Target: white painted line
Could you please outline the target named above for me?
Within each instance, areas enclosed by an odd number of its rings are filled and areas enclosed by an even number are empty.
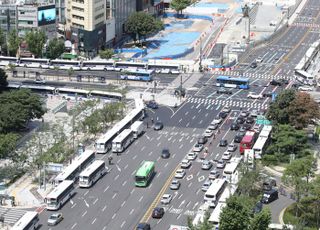
[[[183,195],[184,194],[179,194],[181,195],[177,198],[180,199]]]
[[[119,173],[114,179],[116,181],[119,177]]]
[[[130,193],[131,194],[136,190],[134,189],[132,189]]]
[[[180,123],[182,121],[182,117],[178,122]]]
[[[144,145],[141,149],[142,152],[145,148],[145,147]]]
[[[102,210],[102,212],[104,212],[107,206],[105,205]]]
[[[175,152],[172,156],[172,159],[175,157],[176,153]],[[182,144],[181,146],[183,146]],[[179,148],[180,148],[180,147],[179,146]]]
[[[183,144],[179,146],[179,148],[180,150],[183,146]]]
[[[160,176],[161,172],[157,173],[157,177],[156,175],[157,178]]]
[[[123,207],[125,205],[126,201],[123,201],[122,205],[121,203],[121,207]]]
[[[148,155],[151,156],[153,152],[152,150]]]
[[[136,170],[135,170],[131,173],[132,177],[136,172]]]
[[[74,208],[77,204],[78,203],[74,203],[71,207],[72,208]]]
[[[92,222],[91,224],[93,225],[96,221],[96,217]]]
[[[84,195],[85,197],[89,192],[89,190],[85,192]]]
[[[165,169],[168,165],[168,162],[164,165]]]
[[[183,200],[178,207],[179,209],[185,202],[185,200]]]
[[[85,211],[82,215],[83,218],[87,213],[87,211]]]
[[[128,167],[128,163],[124,168],[124,170]]]
[[[105,193],[109,188],[111,186],[108,185],[104,190]]]
[[[126,221],[123,221],[120,227],[123,228],[124,224],[125,226]]]
[[[112,217],[112,219],[114,219],[116,215],[116,213],[114,213]]]
[[[193,182],[189,183],[188,188],[190,188],[192,184],[192,183]]]
[[[190,125],[189,121],[186,125],[186,127],[189,127],[189,123]]]
[[[129,214],[129,215],[133,215],[132,214],[134,211],[134,209],[132,209]]]
[[[106,227],[108,226],[104,226],[102,230],[106,230]]]
[[[173,113],[171,117],[169,118],[171,118],[182,108],[183,108],[184,105],[188,103],[183,103],[183,105],[178,108],[179,109],[174,112],[176,113]]]
[[[161,218],[157,221],[157,225],[161,222],[162,218]]]
[[[74,223],[71,228],[72,229],[76,227],[77,223]]]
[[[117,195],[117,193],[114,193],[114,195],[112,197],[113,200]]]
[[[143,196],[141,196],[139,200],[139,202],[141,202],[143,198]]]
[[[122,184],[122,186],[126,186],[125,185],[127,182],[128,181],[124,181]]]
[[[119,164],[121,160],[121,158],[118,158],[120,159],[116,162]]]
[[[97,199],[93,202],[93,206],[98,200],[98,198],[96,198]]]
[[[136,159],[137,155],[136,155],[132,158],[135,159]]]
[[[157,144],[158,148],[161,144],[161,142],[160,142]]]

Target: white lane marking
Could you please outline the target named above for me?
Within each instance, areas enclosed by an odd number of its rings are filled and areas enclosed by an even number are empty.
[[[74,208],[77,204],[78,203],[74,203],[71,207],[72,208]]]
[[[189,127],[189,123],[190,125],[189,121],[186,125],[186,127]]]
[[[152,151],[147,155],[151,156],[153,152]]]
[[[172,158],[174,158],[176,154],[175,152],[172,156]],[[182,146],[183,146],[183,145],[182,144]]]
[[[145,148],[145,147],[144,145],[141,149],[142,152]]]
[[[82,215],[83,218],[87,213],[87,211],[85,211]]]
[[[156,177],[159,177],[161,173],[160,171],[159,174],[158,172]]]
[[[179,109],[175,111],[175,114],[174,112],[170,118],[172,118],[180,109],[184,107],[184,105],[188,104],[186,103],[183,104],[183,105],[178,108]]]
[[[131,190],[130,194],[131,194],[136,190],[134,189],[132,190]]]
[[[85,197],[89,192],[89,190],[85,192],[84,195]]]
[[[136,155],[132,158],[135,159],[136,159],[137,155]]]
[[[109,188],[111,186],[108,185],[104,190],[105,193]]]
[[[161,221],[163,219],[161,218],[160,218],[157,222],[158,225]]]
[[[72,229],[76,227],[77,223],[74,223],[71,228]]]
[[[93,206],[98,200],[98,198],[96,198],[97,199],[93,202]]]
[[[128,163],[124,168],[124,170],[128,167]]]
[[[183,195],[184,194],[179,194],[181,195],[177,198],[180,199]]]
[[[102,210],[102,212],[104,212],[107,206],[105,205]]]
[[[139,202],[141,202],[143,198],[143,196],[141,196],[139,200]]]
[[[124,224],[125,226],[126,221],[123,221],[120,227],[123,228]]]
[[[87,207],[89,207],[89,205],[85,199],[84,198],[84,202]]]
[[[192,184],[192,183],[193,182],[189,183],[188,188],[190,188]]]
[[[93,225],[96,221],[96,217],[92,222],[91,224]]]
[[[183,144],[179,146],[179,148],[180,150],[183,146]],[[173,157],[172,156],[172,158],[173,158]]]
[[[122,184],[122,186],[126,186],[125,185],[127,182],[128,181],[124,181]]]
[[[120,159],[116,162],[119,164],[121,160],[121,158],[118,158]]]
[[[120,173],[121,172],[121,168],[116,164],[117,169]]]
[[[161,144],[161,142],[160,142],[157,144],[158,148]]]
[[[136,170],[135,170],[131,173],[132,177],[136,172]]]
[[[183,200],[178,207],[179,209],[185,202],[185,200]]]
[[[102,230],[106,230],[106,227],[108,226],[104,226]]]
[[[182,121],[182,117],[178,122],[180,123]]]
[[[119,173],[114,179],[116,181],[119,177]]]
[[[116,213],[114,213],[112,217],[112,219],[114,219],[116,215]]]
[[[121,207],[123,207],[125,205],[126,201],[123,201],[122,205],[121,203]]]
[[[117,195],[117,193],[114,193],[114,195],[112,197],[113,200]]]
[[[132,214],[134,211],[134,209],[132,209],[129,214],[129,215],[133,215]]]
[[[168,162],[167,162],[164,167],[166,168],[168,166]]]

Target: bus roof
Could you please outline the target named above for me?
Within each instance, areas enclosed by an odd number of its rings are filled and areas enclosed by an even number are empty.
[[[21,87],[21,83],[9,83],[7,86],[7,88],[13,88],[17,89]]]
[[[141,166],[136,173],[136,176],[146,176],[147,173],[154,167],[155,163],[152,161],[143,161],[141,165]]]
[[[241,142],[246,142],[244,143],[251,142],[253,140],[255,133],[254,131],[247,131]]]
[[[230,174],[234,173],[234,171],[238,168],[239,164],[239,162],[229,162],[231,163],[227,163],[223,172],[226,173]]]
[[[31,89],[42,90],[47,90],[54,91],[55,89],[55,87],[48,86],[34,85],[21,85],[20,89],[21,88]]]
[[[205,194],[213,195],[215,196],[219,191],[225,182],[226,183],[227,183],[226,179],[225,179],[219,178],[221,179],[216,179],[214,180]]]
[[[249,78],[238,78],[227,76],[219,76],[218,75],[217,80],[231,80],[245,82],[249,82]]]
[[[112,141],[116,143],[117,142],[121,142],[128,136],[132,133],[132,130],[130,129],[125,129]]]
[[[145,70],[147,69],[134,69],[128,68],[126,69],[125,69],[123,73],[127,72],[130,73],[146,73],[150,74],[154,73],[155,70],[151,69]]]
[[[94,171],[102,165],[103,165],[106,163],[102,160],[96,160],[91,164],[84,170],[80,173],[80,177],[87,177],[91,175]]]
[[[67,88],[61,87],[56,89],[60,92],[73,93],[88,94],[90,93],[90,91],[81,89]]]
[[[65,180],[63,181],[52,191],[46,196],[46,198],[51,199],[55,199],[64,191],[72,184],[75,183],[71,180]]]
[[[24,230],[25,228],[30,222],[34,217],[38,215],[38,212],[32,211],[27,211],[14,225],[12,228],[12,230]]]
[[[76,160],[80,166],[82,163],[83,163],[89,158],[96,153],[95,152],[94,150],[85,150],[80,156],[79,155],[77,159],[76,157]]]
[[[91,92],[90,90],[90,94],[96,94],[100,96],[109,96],[122,98],[122,94],[121,93],[113,92],[109,92],[96,90],[92,90]]]
[[[135,121],[131,126],[131,130],[135,130],[142,125],[140,124],[143,124],[143,121]]]
[[[222,210],[226,205],[226,203],[218,203],[216,207],[214,209],[210,216],[209,221],[209,222],[218,224],[219,222],[220,214],[222,211]]]
[[[264,137],[259,137],[256,141],[253,147],[253,150],[261,150],[264,146],[268,138]]]
[[[85,65],[86,64],[96,64],[100,65],[105,64],[112,64],[115,62],[112,60],[89,60],[81,62]]]
[[[224,191],[221,195],[219,199],[219,203],[226,203],[227,199],[231,197],[235,192],[238,186],[239,185],[234,185],[230,184],[229,188],[225,189]]]

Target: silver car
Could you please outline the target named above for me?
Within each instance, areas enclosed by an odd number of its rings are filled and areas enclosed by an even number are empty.
[[[202,163],[201,169],[202,168],[203,170],[207,170],[211,169],[212,165],[212,163],[210,161],[206,160],[205,159]]]
[[[206,191],[207,191],[212,183],[210,179],[207,179],[202,186],[201,190],[205,192]]]
[[[181,184],[180,183],[178,180],[172,180],[172,181],[170,185],[170,189],[173,190],[178,190]]]
[[[47,222],[49,226],[54,226],[61,222],[63,220],[63,216],[62,213],[54,213],[49,217]]]

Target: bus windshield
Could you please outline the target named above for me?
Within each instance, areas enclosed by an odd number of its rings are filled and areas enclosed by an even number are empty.
[[[141,176],[137,176],[135,177],[137,182],[143,182],[146,178]]]

